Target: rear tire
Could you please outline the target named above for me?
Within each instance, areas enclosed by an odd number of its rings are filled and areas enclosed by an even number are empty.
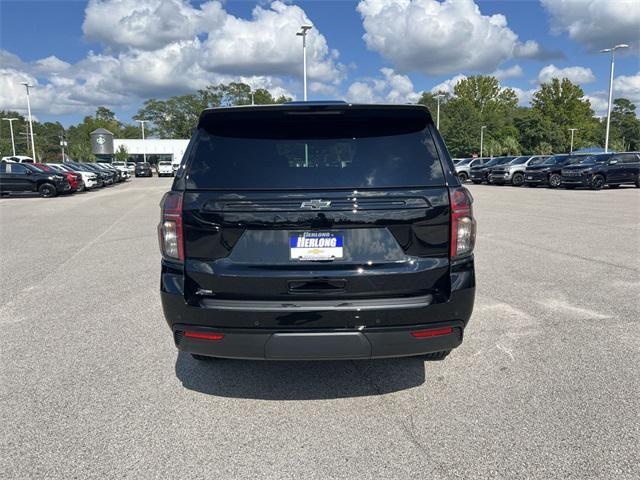
[[[557,174],[551,174],[549,177],[549,188],[555,189],[559,188],[562,182],[561,176]]]
[[[591,183],[591,189],[594,190],[598,190],[602,189],[605,185],[606,182],[604,177],[599,174],[597,174],[593,176]]]
[[[421,358],[427,361],[439,361],[443,360],[448,356],[451,351],[452,350],[447,350],[445,351],[435,352],[427,354],[421,356]]]
[[[521,186],[524,182],[524,175],[521,173],[514,173],[513,177],[512,178],[512,185],[517,187]]]
[[[38,189],[38,191],[41,197],[46,198],[51,198],[56,196],[57,192],[55,186],[49,183],[42,183]]]
[[[459,181],[462,183],[466,183],[464,182],[468,181],[468,175],[464,172],[460,172],[458,175]]]

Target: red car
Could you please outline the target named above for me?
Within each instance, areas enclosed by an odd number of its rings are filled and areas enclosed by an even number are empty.
[[[84,183],[80,174],[56,169],[46,164],[38,163],[34,163],[33,165],[38,168],[46,172],[61,175],[59,174],[65,175],[71,187],[71,192],[82,191],[84,190]]]

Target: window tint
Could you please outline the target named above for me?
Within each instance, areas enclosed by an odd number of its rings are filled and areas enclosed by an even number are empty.
[[[10,169],[7,171],[13,174],[25,174],[29,170],[24,165],[17,163],[13,163],[15,164],[10,164]]]
[[[264,134],[259,138],[215,135],[203,129],[199,129],[193,141],[186,180],[188,188],[257,189],[338,188],[354,188],[435,185],[444,185],[444,176],[434,142],[428,129],[424,128],[403,133],[398,125],[393,125],[392,134],[375,136],[358,136],[364,126],[358,125],[352,132],[348,123],[341,125],[331,118],[330,129],[323,129],[322,123],[313,124],[289,137],[286,130],[279,130],[269,139]],[[385,133],[382,126],[377,124],[377,134]]]
[[[640,162],[640,160],[636,154],[629,153],[627,154],[622,154],[615,157],[620,163],[636,163]]]

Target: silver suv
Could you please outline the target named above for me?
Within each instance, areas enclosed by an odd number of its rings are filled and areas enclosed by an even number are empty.
[[[498,166],[492,169],[489,178],[491,184],[506,184],[510,183],[514,186],[519,186],[523,185],[525,179],[524,174],[526,167],[536,165],[541,163],[550,156],[540,155],[530,156],[526,155],[516,157],[510,162],[506,164]]]
[[[455,166],[456,173],[461,183],[466,182],[470,177],[470,169],[473,167],[477,167],[482,165],[491,158],[489,157],[484,157],[480,158],[469,158],[461,159]]]

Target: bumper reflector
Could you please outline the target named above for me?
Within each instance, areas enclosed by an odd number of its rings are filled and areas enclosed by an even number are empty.
[[[438,336],[451,334],[453,331],[453,327],[447,327],[445,328],[434,329],[428,330],[423,330],[419,331],[411,332],[411,335],[417,338],[422,338]]]
[[[185,337],[201,339],[210,340],[220,340],[224,338],[224,335],[219,333],[207,333],[191,331],[185,331],[184,334]]]

